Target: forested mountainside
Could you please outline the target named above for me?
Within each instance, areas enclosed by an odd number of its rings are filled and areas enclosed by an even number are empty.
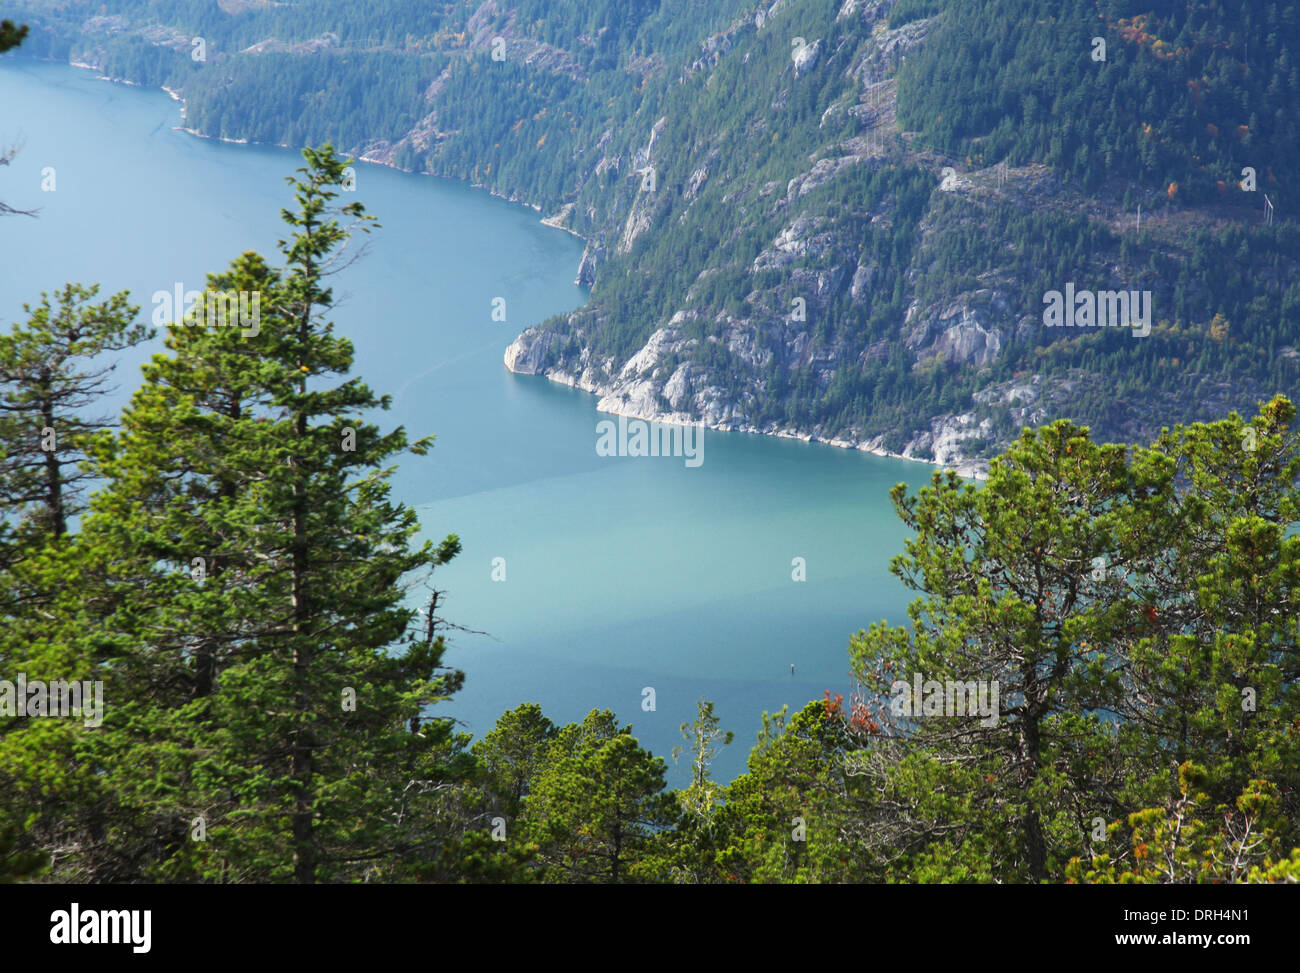
[[[395,398],[354,373],[354,344],[329,321],[340,255],[371,218],[345,161],[330,145],[302,150],[274,253],[239,252],[182,321],[171,321],[117,424],[94,416],[108,392],[103,357],[155,338],[129,298],[70,281],[0,337],[0,883],[79,885],[255,882],[1300,884],[1300,413],[1289,399],[1108,444],[1065,418],[1024,430],[990,464],[983,488],[949,471],[889,494],[905,535],[889,570],[913,594],[905,624],[881,619],[849,638],[849,691],[764,715],[743,773],[726,785],[713,777],[717,754],[737,740],[707,697],[681,729],[690,782],[669,791],[665,766],[610,708],[559,725],[534,701],[509,709],[477,740],[442,706],[465,688],[465,673],[444,663],[450,632],[442,569],[463,553],[459,534],[429,535],[393,487],[398,467],[433,443],[369,421]],[[1293,138],[1289,109],[1291,9],[1271,5],[1262,24],[1225,5],[1148,11],[1007,3],[723,6],[657,5],[456,5],[417,15],[395,5],[228,3],[58,5],[0,20],[0,48],[62,57],[184,92],[192,126],[223,137],[332,139],[369,158],[456,175],[531,202],[590,241],[580,272],[594,284],[591,306],[525,334],[507,352],[511,365],[603,391],[611,407],[884,444],[949,460],[995,446],[1014,424],[1060,411],[1096,416],[1107,436],[1289,382],[1295,275],[1283,155]],[[837,491],[831,507],[801,504],[788,521],[749,512],[700,544],[635,562],[639,601],[597,606],[599,586],[564,604],[584,627],[506,644],[529,652],[577,631],[606,679],[607,660],[656,667],[675,693],[712,673],[684,676],[662,647],[687,627],[662,623],[685,603],[655,579],[711,545],[685,583],[728,570],[740,529],[805,541],[821,511],[836,529],[864,510]],[[780,602],[764,566],[761,587],[710,595],[697,617],[751,613],[773,641],[707,623],[681,637],[677,654],[741,647],[710,671],[771,687],[769,643],[801,660],[821,651],[807,624],[815,602]],[[653,530],[679,540],[703,521],[647,520],[615,545],[600,521],[574,545],[549,543],[594,519],[581,507],[522,549],[599,571]],[[78,925],[79,891],[58,891],[71,912],[9,910],[14,936],[103,945],[150,910],[91,909]],[[1250,945],[1246,914],[1219,890],[1187,897],[1216,944]],[[1129,890],[1073,924],[1107,940],[1118,923],[1163,924],[1166,912]],[[613,494],[621,515],[645,497],[547,463],[528,477]],[[77,152],[184,142],[138,139],[145,127],[80,131]],[[126,204],[205,225],[171,197],[134,184]],[[520,497],[475,469],[482,525]],[[863,573],[825,570],[814,566],[856,614]],[[60,212],[68,235],[100,222],[85,193]],[[190,914],[157,923],[192,954]],[[876,533],[842,546],[870,560],[884,551]],[[246,951],[246,924],[224,922],[220,939]],[[80,107],[40,101],[56,130]],[[640,658],[617,620],[652,633]],[[220,210],[248,184],[232,180],[208,202]],[[724,463],[724,488],[760,463]],[[564,697],[592,691],[563,667]],[[523,609],[523,626],[543,632],[549,616]],[[481,402],[455,387],[454,408]],[[64,265],[48,238],[39,257]],[[809,580],[800,554],[789,581]]]
[[[179,90],[186,102],[186,125],[206,135],[297,145],[330,141],[363,159],[469,180],[530,204],[589,241],[578,275],[593,288],[588,306],[526,331],[507,352],[507,365],[595,391],[608,411],[854,444],[977,469],[1028,426],[1063,417],[1091,426],[1100,439],[1143,441],[1164,425],[1247,410],[1274,392],[1300,393],[1300,279],[1289,162],[1299,154],[1300,4],[1246,0],[710,0],[600,0],[551,8],[535,0],[271,4],[254,0],[13,3],[11,14],[33,28],[22,55],[73,59],[117,78]],[[1051,328],[1043,322],[1047,294],[1127,291],[1151,318],[1137,327]]]

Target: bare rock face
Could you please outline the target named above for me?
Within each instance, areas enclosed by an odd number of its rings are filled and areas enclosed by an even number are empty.
[[[804,45],[793,52],[794,68],[796,76],[804,76],[816,67],[822,51],[822,42],[820,38],[811,43]]]
[[[340,38],[336,33],[327,32],[317,37],[297,44],[289,44],[277,39],[270,39],[251,45],[241,53],[253,54],[276,53],[305,54],[312,54],[339,48],[340,44]]]
[[[865,264],[859,263],[855,269],[850,286],[850,295],[853,300],[858,301],[868,294],[878,266],[873,260]]]
[[[580,285],[589,287],[593,285],[598,267],[604,261],[606,253],[603,238],[587,242],[580,261],[575,282]]]
[[[646,376],[653,377],[658,374],[660,359],[675,348],[679,333],[674,328],[661,328],[654,332],[644,346],[625,363],[619,373],[619,379],[640,378]]]
[[[137,32],[140,37],[151,45],[170,48],[177,51],[189,51],[191,43],[190,37],[183,32],[175,28],[158,25],[150,25]]]
[[[654,193],[650,191],[642,191],[636,196],[623,228],[623,232],[618,245],[618,253],[625,254],[630,251],[637,238],[647,230],[652,224],[653,219]]]
[[[755,13],[754,20],[755,25],[758,30],[762,30],[767,22],[779,11],[784,4],[784,0],[775,0],[766,10],[760,9]]]
[[[693,171],[689,179],[684,194],[686,199],[694,199],[702,188],[708,177],[708,170],[707,166],[703,166]]]
[[[836,19],[858,18],[864,27],[871,31],[875,42],[850,69],[849,73],[866,89],[889,79],[906,57],[926,40],[938,19],[933,17],[909,22],[893,30],[888,29],[887,17],[897,0],[846,0]]]
[[[666,125],[666,118],[661,117],[652,127],[647,144],[633,155],[631,176],[638,186],[617,247],[618,254],[625,254],[630,251],[637,238],[652,225],[658,190],[658,179],[654,164],[654,148]]]
[[[755,258],[752,267],[754,272],[785,267],[809,257],[821,258],[835,253],[842,247],[838,233],[825,230],[829,221],[815,217],[800,216],[777,235],[769,246]]]
[[[534,327],[529,329],[519,336],[505,351],[504,362],[507,369],[518,374],[535,375],[544,374],[552,364],[550,353],[557,337],[555,333]]]
[[[491,49],[497,37],[504,41],[504,52],[507,59],[522,63],[577,80],[587,80],[585,71],[569,51],[533,39],[516,24],[515,10],[502,11],[496,0],[484,0],[466,22],[466,30],[469,36],[468,47],[472,50]]]
[[[1033,375],[1027,380],[1012,381],[989,387],[973,394],[972,399],[977,405],[1005,405],[1009,417],[1016,427],[1037,426],[1047,419],[1047,410],[1041,405],[1044,393],[1043,382],[1041,375]]]
[[[861,163],[866,153],[862,155],[849,155],[818,160],[810,171],[791,180],[787,187],[787,198],[791,200],[805,195],[833,180],[846,170]]]
[[[646,146],[638,150],[633,158],[633,168],[640,169],[651,164],[653,160],[653,154],[656,143],[665,129],[667,120],[665,117],[660,117],[652,127]]]
[[[734,30],[711,36],[701,43],[701,54],[690,66],[690,70],[709,72],[715,67],[720,59],[732,49],[733,44]]]
[[[662,394],[674,411],[683,413],[687,411],[691,404],[691,397],[693,386],[692,376],[693,368],[692,364],[688,362],[682,362],[664,385]]]
[[[914,368],[921,368],[928,360],[936,358],[981,367],[996,358],[1003,345],[1005,334],[1011,330],[1012,310],[1001,292],[985,289],[960,296],[953,301],[923,309],[914,302],[907,312],[906,323],[910,328],[906,333],[903,345],[915,355]]]
[[[973,443],[984,444],[994,435],[993,422],[987,418],[980,420],[972,413],[967,414],[940,416],[931,420],[930,430],[922,433],[910,441],[903,449],[902,456],[909,459],[920,459],[957,470],[961,475],[980,476],[987,470],[987,462],[968,458],[967,451]]]
[[[665,219],[684,220],[683,203],[732,206],[739,224],[765,226],[766,242],[731,264],[712,262],[677,308],[649,318],[640,346],[615,358],[593,355],[591,338],[609,325],[599,301],[558,321],[524,331],[504,353],[507,368],[592,392],[601,411],[669,422],[701,422],[712,428],[769,434],[893,454],[980,475],[1008,435],[1009,423],[1033,424],[1052,407],[1037,378],[1023,377],[941,417],[919,416],[906,428],[879,435],[834,424],[755,417],[772,413],[769,396],[786,395],[793,382],[815,396],[897,357],[916,370],[946,362],[977,370],[996,361],[1024,326],[1024,309],[1009,306],[1017,284],[994,274],[979,277],[978,289],[955,293],[934,269],[952,219],[974,219],[988,201],[1038,207],[1056,196],[1057,187],[1028,168],[1006,172],[943,171],[953,161],[914,148],[897,127],[895,70],[932,32],[937,18],[915,20],[891,31],[887,19],[897,0],[839,0],[838,20],[853,20],[856,45],[849,57],[833,61],[827,39],[810,39],[789,50],[794,69],[782,71],[784,91],[820,82],[814,74],[831,63],[854,83],[821,114],[827,142],[809,145],[805,163],[775,179],[747,187],[726,181],[730,167],[705,132],[683,146],[665,117],[642,116],[637,134],[607,130],[590,149],[582,181],[600,186],[600,200],[580,196],[565,225],[587,236],[576,280],[600,293],[600,275],[621,272]],[[899,161],[933,168],[935,183],[930,210],[920,221],[905,284],[912,305],[881,333],[877,300],[883,271],[867,242],[875,230],[892,231],[897,214],[890,196],[868,202],[849,186],[860,185],[868,170]],[[705,40],[685,72],[709,74],[757,29],[798,34],[777,0]],[[723,305],[710,295],[709,275],[730,272],[742,283],[742,300]],[[486,41],[510,17],[499,0],[484,0],[480,25]],[[864,321],[862,330],[823,328],[826,316],[847,310]],[[757,143],[771,138],[763,118],[755,118],[746,135]],[[828,191],[840,204],[825,206]]]

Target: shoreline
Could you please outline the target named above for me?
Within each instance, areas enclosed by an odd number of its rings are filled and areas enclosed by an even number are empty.
[[[702,422],[681,422],[670,418],[641,416],[609,409],[601,409],[598,405],[597,412],[657,422],[666,425],[699,425],[718,432],[736,432],[813,443],[864,452],[877,456],[927,465],[943,471],[951,470],[968,479],[985,480],[988,473],[970,467],[945,464],[889,451],[865,441],[838,439],[824,439],[790,429],[760,430],[756,428],[738,428]],[[485,185],[427,172],[405,169],[390,163],[358,155],[356,161],[408,174],[439,178],[462,183],[509,203],[527,206],[540,213],[541,206],[515,196],[507,196]],[[265,145],[289,150],[295,147],[280,143],[254,143],[247,139],[234,139],[204,134],[196,129],[178,125],[172,128],[198,138],[238,145]],[[575,230],[559,224],[568,214],[571,203],[556,213],[538,220],[542,225],[568,233],[587,244],[588,240]],[[542,372],[541,377],[553,382],[604,397],[606,393],[582,387],[561,372],[556,377]],[[37,58],[47,63],[65,63],[75,68],[97,72],[101,69],[90,63]],[[185,117],[185,100],[178,90],[159,86],[171,99],[180,103],[182,122]],[[146,87],[138,82],[97,74],[95,79],[138,87]],[[516,371],[506,358],[505,366],[513,375],[537,374]],[[523,338],[520,333],[510,347]]]
[[[665,413],[645,414],[614,402],[621,402],[608,389],[582,384],[580,379],[557,369],[550,372],[530,372],[512,367],[518,356],[514,353],[523,335],[509,345],[502,359],[508,371],[515,375],[543,378],[553,383],[585,392],[598,398],[597,413],[647,421],[669,426],[694,426],[720,432],[745,434],[792,440],[863,452],[880,457],[927,465],[938,471],[954,470],[962,478],[979,481],[987,480],[987,471],[971,464],[942,463],[890,451],[876,444],[876,440],[857,440],[842,438],[825,438],[786,427],[762,429],[749,425],[728,425],[688,419],[683,413]]]
[[[639,419],[665,425],[698,426],[714,431],[752,435],[791,440],[866,453],[878,457],[915,463],[932,467],[937,471],[952,470],[963,478],[982,481],[987,479],[987,473],[970,467],[945,464],[892,452],[883,448],[871,445],[871,441],[858,441],[842,439],[824,439],[808,433],[802,433],[787,429],[763,431],[753,427],[735,427],[699,422],[683,422],[665,417],[650,417],[609,409],[603,409],[597,406],[598,413]]]

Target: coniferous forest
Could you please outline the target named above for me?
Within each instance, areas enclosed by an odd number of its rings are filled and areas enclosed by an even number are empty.
[[[1025,425],[1065,416],[1114,441],[1152,439],[1165,421],[1208,421],[1281,392],[1299,395],[1296,241],[1286,174],[1300,144],[1293,108],[1300,96],[1300,12],[1294,4],[1231,0],[933,0],[648,2],[368,4],[241,5],[236,15],[196,0],[118,0],[109,12],[15,1],[14,11],[33,26],[26,53],[92,64],[107,76],[183,92],[187,126],[211,136],[301,147],[329,142],[357,157],[468,181],[535,205],[589,241],[582,277],[593,286],[591,303],[526,335],[539,373],[579,377],[600,393],[635,399],[639,411],[689,416],[725,428],[853,442],[982,471]],[[1080,287],[1151,290],[1154,320],[1144,341],[1109,330],[1061,334],[1041,327],[1042,293],[1077,277]],[[645,348],[659,355],[650,398],[639,396],[621,369]],[[679,372],[686,394],[674,395],[667,378]]]
[[[433,570],[458,555],[458,537],[414,547],[415,513],[389,496],[391,464],[424,454],[429,442],[361,419],[385,399],[351,371],[352,344],[329,324],[332,293],[320,273],[346,234],[368,231],[363,203],[337,204],[344,163],[331,147],[305,151],[279,255],[243,254],[208,279],[211,291],[260,293],[260,342],[232,327],[172,326],[119,422],[86,420],[103,376],[94,361],[146,338],[127,293],[105,298],[79,283],[42,298],[0,341],[0,440],[3,444],[3,662],[32,681],[102,682],[112,701],[99,724],[9,715],[0,742],[5,877],[60,882],[1184,882],[1297,881],[1300,748],[1300,537],[1300,449],[1294,405],[1278,396],[1253,415],[1171,428],[1150,444],[1102,444],[1066,420],[1024,432],[979,488],[948,471],[918,492],[894,491],[896,512],[914,534],[892,569],[916,595],[908,626],[873,625],[851,637],[848,655],[862,691],[768,716],[742,776],[723,786],[709,772],[719,747],[738,745],[705,700],[682,734],[692,776],[685,789],[665,790],[665,764],[606,710],[561,727],[524,702],[473,743],[437,712],[464,678],[444,666]],[[954,720],[924,688],[914,711],[901,714],[891,687],[908,672],[950,687],[997,679],[1001,720],[974,706]],[[428,612],[405,605],[412,577],[430,593]]]
[[[2,55],[90,61],[107,76],[184,91],[186,126],[202,134],[292,146],[303,161],[285,182],[277,250],[232,254],[183,324],[148,325],[139,296],[80,281],[27,297],[26,316],[0,329],[0,882],[27,884],[1296,884],[1300,878],[1300,354],[1300,254],[1289,181],[1300,146],[1300,4],[1097,0],[911,0],[797,4],[726,2],[217,4],[190,0],[113,4],[11,4],[0,37]],[[702,697],[674,753],[654,753],[609,709],[563,725],[525,698],[476,738],[446,714],[467,678],[445,660],[456,621],[439,571],[463,553],[455,523],[423,542],[419,513],[393,493],[394,471],[437,462],[433,434],[383,422],[395,390],[371,387],[333,313],[345,248],[383,230],[346,180],[362,159],[458,178],[532,204],[585,239],[590,303],[523,332],[533,372],[617,398],[628,370],[655,349],[650,417],[723,417],[719,429],[791,432],[938,462],[929,484],[889,495],[907,538],[889,565],[909,594],[896,625],[867,618],[843,639],[855,689],[764,715],[756,740],[742,739]],[[1073,280],[1155,293],[1150,334],[1042,328],[1043,295]],[[945,423],[972,416],[963,451],[938,455]],[[118,354],[158,342],[138,376],[112,369]],[[744,772],[726,782],[713,764],[730,747],[749,750]],[[105,405],[110,379],[134,390],[120,414]],[[6,241],[22,247],[23,223],[0,205]],[[1276,215],[1261,224],[1246,165]],[[669,786],[669,761],[690,769],[684,786]],[[214,60],[192,59],[190,36],[202,38]],[[78,719],[44,719],[75,698]]]

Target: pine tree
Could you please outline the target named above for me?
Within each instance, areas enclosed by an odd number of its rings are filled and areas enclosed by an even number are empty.
[[[930,840],[949,844],[955,868],[976,867],[990,879],[1043,882],[1079,847],[1079,815],[1113,812],[1117,796],[1108,782],[1124,770],[1107,764],[1110,737],[1098,711],[1115,709],[1120,691],[1116,660],[1104,651],[1132,622],[1123,571],[1151,551],[1129,529],[1170,490],[1168,475],[1140,481],[1129,471],[1124,446],[1094,444],[1087,431],[1064,420],[1035,431],[1026,429],[1015,446],[992,463],[987,484],[978,489],[952,474],[935,474],[931,485],[910,498],[901,483],[893,492],[900,518],[916,533],[892,568],[905,583],[923,593],[909,609],[912,630],[879,624],[854,638],[851,649],[855,674],[878,695],[890,699],[893,725],[874,751],[900,750],[892,784],[913,795],[916,819],[895,821],[902,835],[930,832]],[[967,688],[983,688],[992,713],[977,714]],[[923,698],[910,694],[919,678]]]
[[[27,25],[15,25],[13,21],[6,19],[0,22],[0,53],[4,52],[19,46],[28,33],[29,29]]]
[[[104,353],[128,349],[151,336],[146,327],[132,323],[138,308],[130,306],[124,293],[103,302],[92,303],[99,289],[70,283],[53,296],[44,293],[38,306],[23,305],[30,318],[22,325],[15,324],[10,334],[0,334],[0,484],[0,511],[11,521],[22,518],[26,532],[40,538],[58,538],[67,533],[69,519],[82,513],[82,486],[90,474],[80,470],[89,438],[110,423],[88,415],[86,410],[107,393],[106,380],[116,365],[102,361]]]
[[[557,728],[543,713],[539,704],[526,703],[501,715],[492,730],[473,746],[473,753],[481,761],[485,775],[486,790],[492,800],[493,810],[512,818],[518,814],[523,802],[527,798],[532,781],[541,771],[549,748],[557,733]]]
[[[436,771],[425,757],[447,743],[448,727],[423,715],[423,708],[457,690],[463,677],[440,667],[445,642],[432,624],[417,632],[415,611],[404,604],[408,575],[444,563],[460,551],[454,534],[438,545],[409,546],[418,526],[414,511],[389,499],[390,459],[403,452],[425,455],[432,438],[409,442],[402,428],[384,434],[362,414],[389,404],[357,379],[330,380],[351,370],[353,347],[323,317],[333,301],[326,277],[341,268],[345,240],[370,220],[359,203],[331,206],[347,164],[328,146],[303,152],[307,165],[290,178],[298,208],[281,214],[296,233],[278,244],[286,265],[274,270],[257,254],[247,252],[217,276],[183,325],[172,328],[123,419],[123,432],[96,456],[109,487],[95,499],[87,532],[112,555],[109,583],[120,595],[108,628],[122,640],[116,727],[148,728],[149,741],[121,736],[103,758],[133,801],[190,822],[204,838],[189,841],[162,866],[166,876],[299,882],[357,878],[374,862],[420,842],[400,830],[406,791]],[[221,294],[240,310],[238,321],[220,320]]]
[[[98,679],[97,663],[83,636],[94,629],[95,608],[90,566],[71,527],[84,508],[86,448],[107,423],[93,415],[114,366],[102,356],[131,346],[148,337],[148,328],[132,323],[136,312],[123,293],[95,304],[97,289],[69,283],[52,297],[44,294],[37,308],[25,307],[30,318],[0,337],[0,670],[7,679],[67,683]],[[0,841],[8,847],[0,872],[18,870],[26,874],[48,863],[50,848],[86,847],[90,832],[104,832],[103,809],[113,804],[93,766],[81,759],[86,745],[99,730],[86,719],[47,719],[17,714],[0,718]],[[76,877],[89,878],[103,873],[93,866]]]
[[[561,729],[550,746],[543,769],[532,782],[523,817],[526,837],[538,845],[546,881],[607,883],[616,884],[632,880],[655,832],[670,823],[671,808],[664,792],[664,761],[641,748],[628,726],[619,727],[611,712],[592,710],[581,724],[570,724]]]
[[[1231,801],[1259,777],[1286,783],[1285,794],[1296,788],[1300,754],[1293,724],[1299,714],[1294,686],[1300,673],[1297,639],[1300,634],[1300,540],[1290,534],[1300,515],[1300,437],[1294,427],[1296,410],[1286,398],[1276,397],[1249,421],[1234,413],[1224,420],[1167,429],[1151,449],[1138,451],[1134,462],[1165,466],[1186,489],[1164,492],[1145,529],[1162,539],[1158,556],[1139,563],[1139,609],[1124,640],[1127,688],[1120,711],[1141,738],[1153,764],[1164,766],[1163,793],[1146,794],[1153,800],[1173,799],[1180,791],[1172,769],[1190,760],[1207,769],[1206,789],[1219,801]]]

